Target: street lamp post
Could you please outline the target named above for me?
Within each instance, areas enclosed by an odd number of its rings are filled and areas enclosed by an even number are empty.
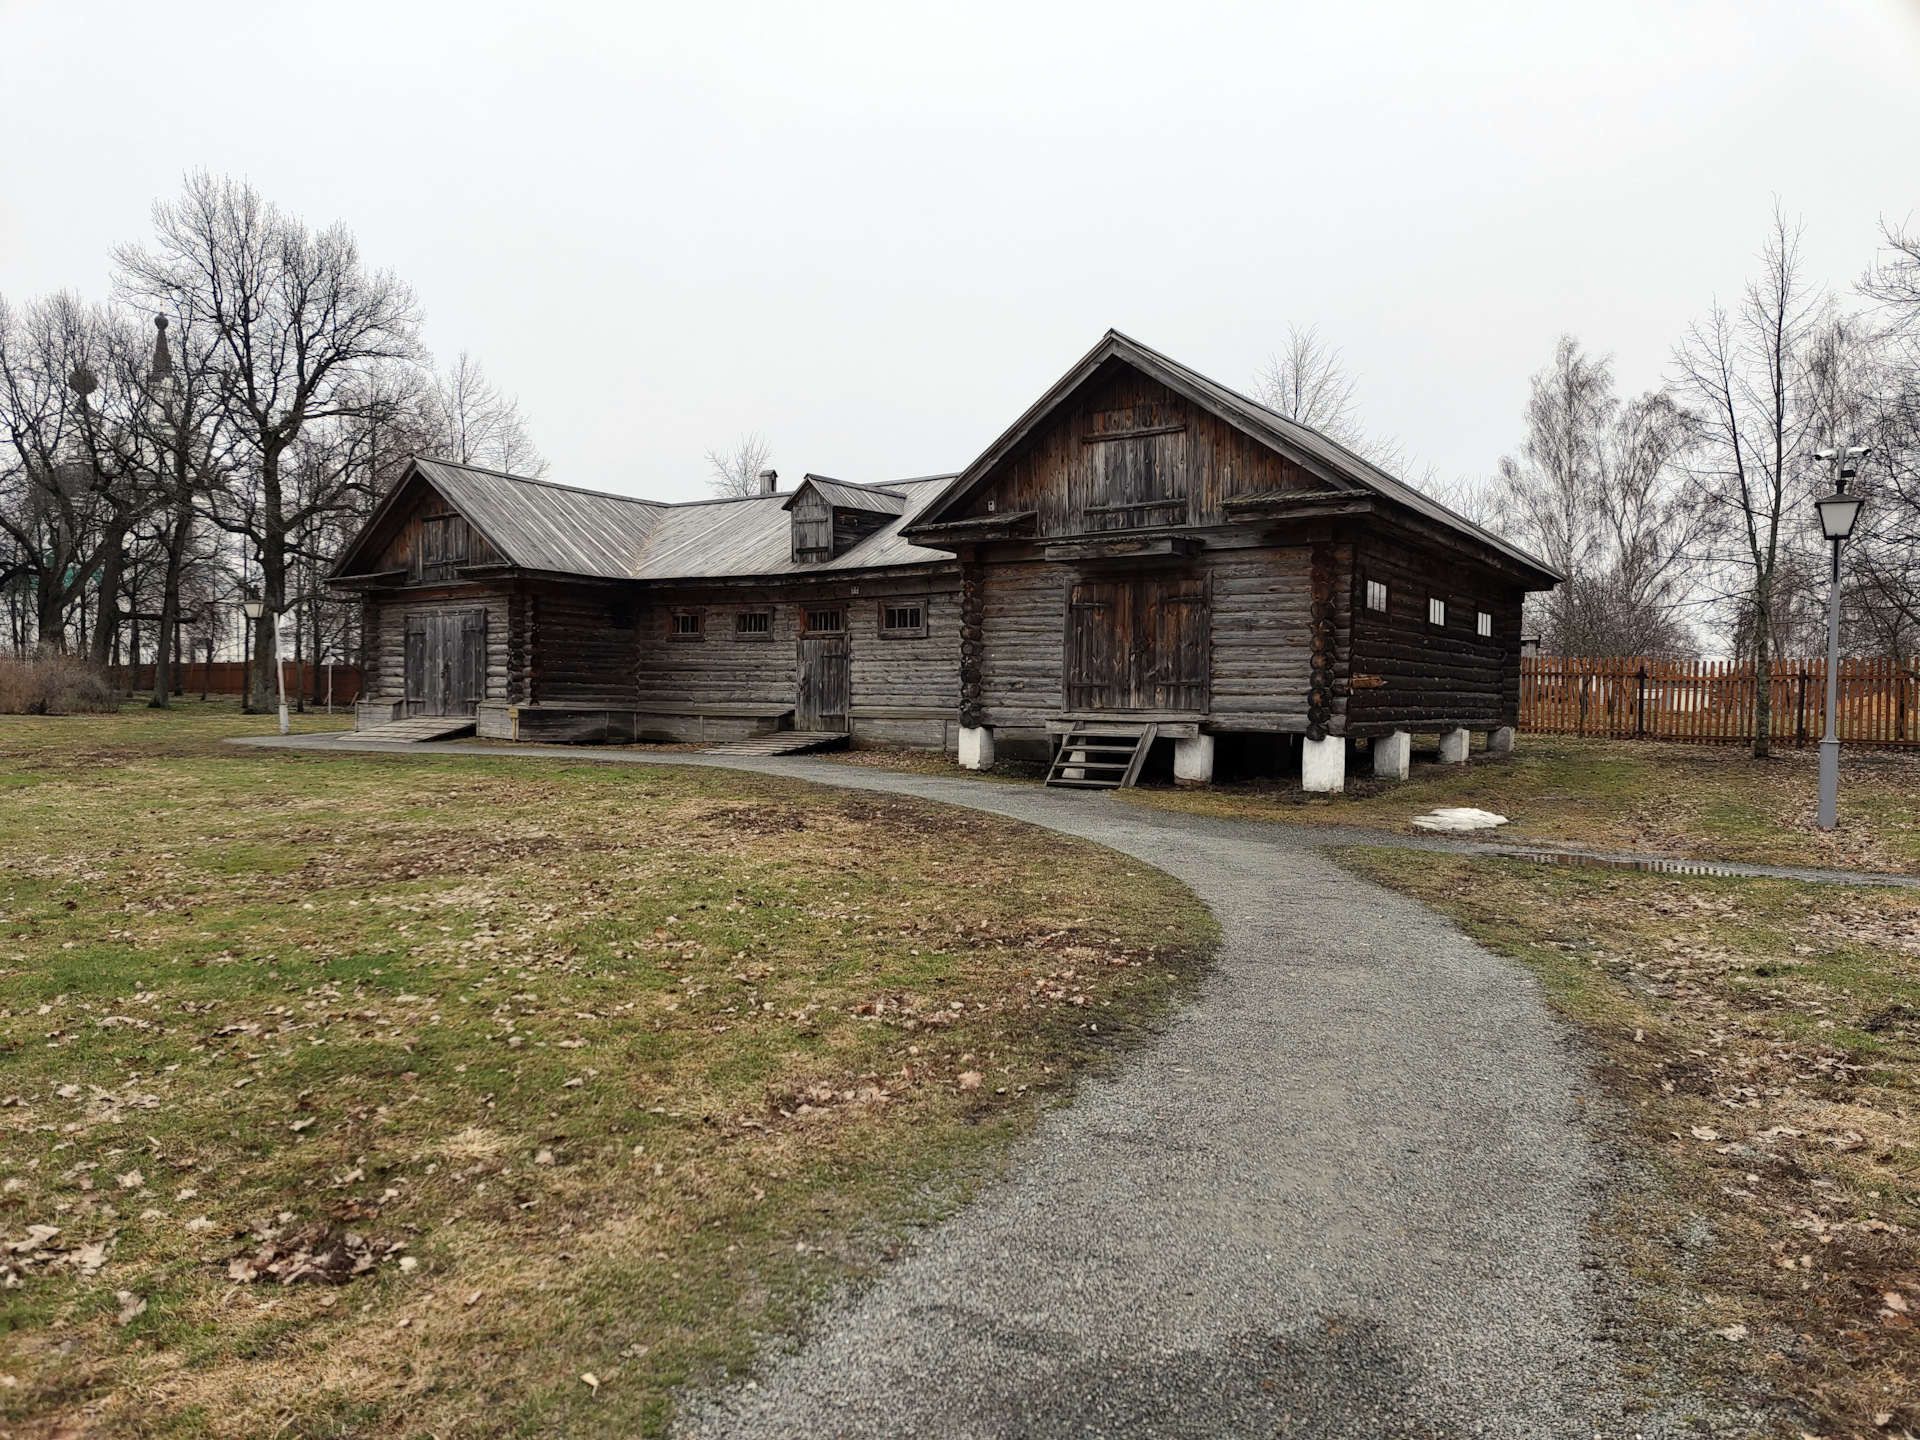
[[[1846,482],[1857,474],[1857,461],[1873,451],[1871,446],[1855,446],[1818,451],[1815,458],[1835,461],[1837,473],[1836,491],[1815,501],[1822,529],[1831,546],[1831,561],[1826,688],[1825,732],[1819,751],[1819,789],[1817,825],[1825,831],[1836,828],[1840,746],[1837,715],[1840,618],[1840,553],[1842,542],[1849,536],[1864,502],[1861,497],[1846,494]]]
[[[283,616],[277,611],[274,615],[274,630],[277,684],[279,701],[279,730],[282,735],[288,734],[290,729],[285,687],[284,661],[283,657],[285,646],[281,628]],[[250,594],[242,606],[249,623],[257,622],[266,611],[265,603],[259,598]]]

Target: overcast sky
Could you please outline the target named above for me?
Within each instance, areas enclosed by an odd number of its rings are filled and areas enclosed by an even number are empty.
[[[471,350],[522,403],[558,480],[674,500],[705,493],[705,451],[761,430],[788,485],[807,470],[863,481],[959,469],[1112,326],[1242,389],[1294,324],[1317,323],[1359,378],[1363,421],[1447,474],[1484,475],[1516,443],[1527,381],[1563,330],[1616,357],[1626,385],[1656,384],[1680,327],[1749,276],[1775,195],[1804,220],[1810,273],[1847,288],[1873,253],[1879,220],[1920,220],[1920,1],[1624,5],[943,5],[305,4],[0,0],[0,292],[15,300],[61,287],[104,297],[110,246],[148,233],[147,207],[193,166],[239,175],[309,222],[347,221],[371,263],[398,271],[421,295],[436,356]]]

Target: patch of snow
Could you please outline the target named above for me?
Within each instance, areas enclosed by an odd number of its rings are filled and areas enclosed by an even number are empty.
[[[1509,823],[1507,817],[1471,807],[1444,807],[1414,818],[1411,823],[1417,828],[1438,831],[1469,831],[1494,828]]]

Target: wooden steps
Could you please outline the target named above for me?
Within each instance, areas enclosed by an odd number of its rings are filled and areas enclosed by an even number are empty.
[[[708,754],[780,756],[842,748],[848,744],[849,736],[843,732],[791,731],[775,732],[710,746]]]
[[[1099,789],[1132,788],[1158,731],[1154,723],[1092,721],[1076,724],[1063,735],[1045,784],[1051,787]]]
[[[342,732],[335,738],[350,741],[371,741],[415,743],[462,737],[474,733],[477,724],[473,717],[449,716],[432,716],[401,719],[358,730]]]

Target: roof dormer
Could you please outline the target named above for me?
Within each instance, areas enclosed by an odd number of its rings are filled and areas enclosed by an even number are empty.
[[[848,483],[809,474],[782,507],[791,514],[792,558],[796,563],[820,563],[842,555],[904,513],[906,497],[896,492]]]

